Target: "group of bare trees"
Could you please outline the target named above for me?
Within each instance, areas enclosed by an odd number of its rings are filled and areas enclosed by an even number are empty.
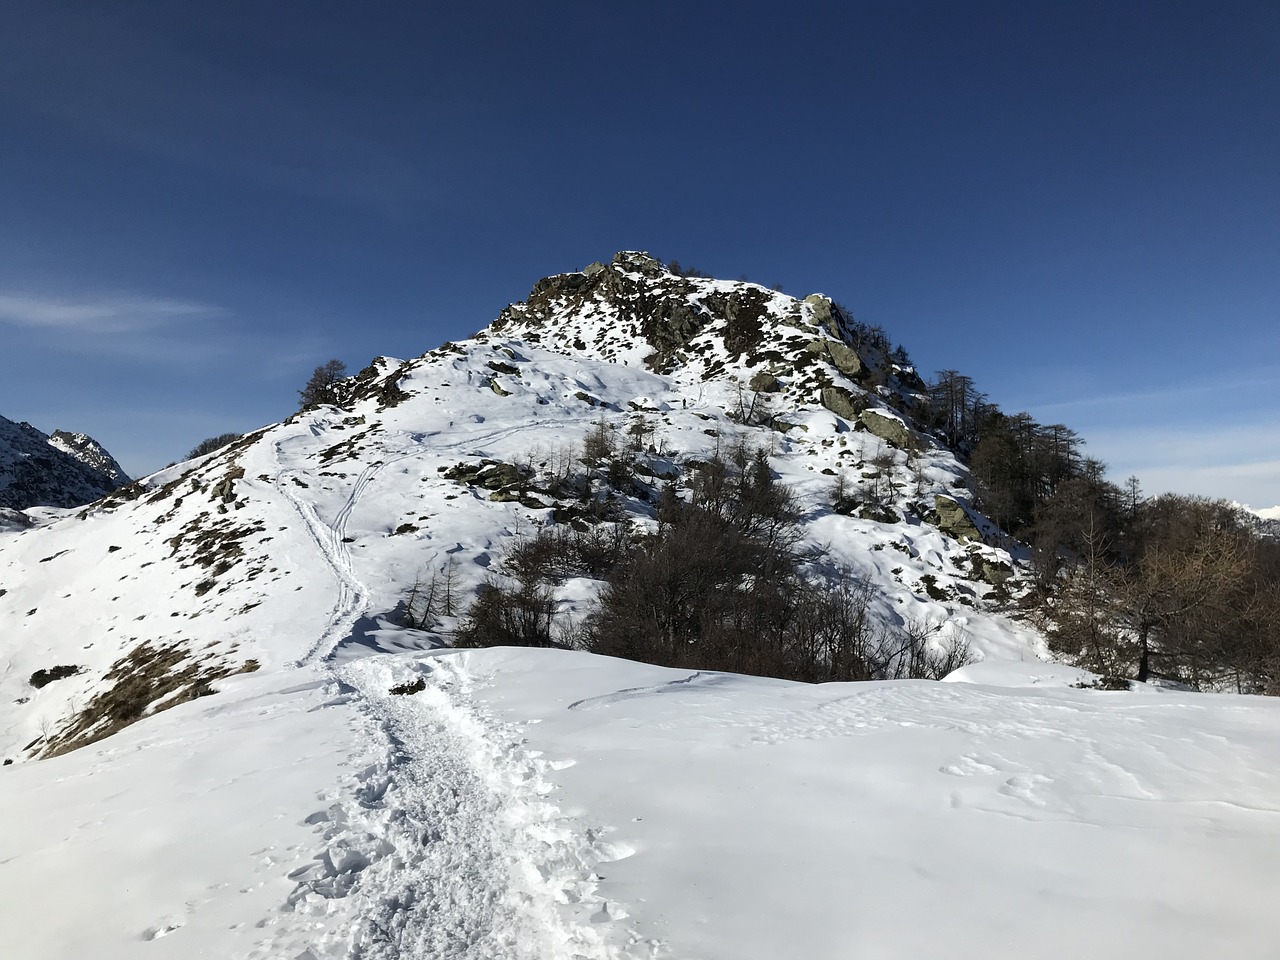
[[[490,645],[571,646],[666,666],[718,670],[807,681],[919,677],[939,678],[968,660],[964,643],[941,643],[938,624],[888,623],[874,612],[878,593],[872,581],[839,571],[815,577],[798,552],[801,513],[793,493],[773,475],[766,451],[739,447],[692,466],[685,491],[668,483],[656,504],[657,529],[635,537],[626,523],[545,527],[510,551],[503,574],[487,583],[458,631],[456,642],[463,646]],[[571,626],[557,624],[556,584],[576,575],[605,581],[590,613]]]
[[[1031,606],[1048,619],[1054,644],[1100,674],[1120,679],[1165,679],[1198,688],[1280,693],[1280,543],[1259,536],[1250,520],[1229,503],[1171,494],[1144,500],[1136,476],[1120,487],[1105,479],[1105,464],[1083,454],[1083,439],[1064,424],[1042,425],[1026,413],[1006,415],[959,372],[948,369],[937,374],[916,414],[927,428],[968,462],[980,506],[995,522],[1030,548]]]
[[[1046,604],[1053,617],[1051,636],[1057,646],[1100,674],[1141,680],[1164,679],[1199,689],[1230,689],[1242,692],[1280,694],[1280,542],[1259,536],[1248,518],[1228,502],[1165,494],[1142,503],[1117,527],[1100,515],[1087,516],[1083,549],[1073,558]]]

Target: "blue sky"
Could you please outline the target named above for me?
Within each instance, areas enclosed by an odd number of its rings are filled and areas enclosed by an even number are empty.
[[[377,354],[411,356],[481,328],[541,277],[636,248],[716,274],[834,295],[906,347],[923,373],[959,368],[1004,409],[1075,427],[1119,481],[1136,472],[1145,488],[1230,497],[1262,508],[1280,500],[1280,7],[1275,2],[989,2],[524,4],[4,2],[0,49],[0,415],[94,434],[135,474],[163,466],[209,435],[283,419],[313,367],[335,355],[356,370]]]

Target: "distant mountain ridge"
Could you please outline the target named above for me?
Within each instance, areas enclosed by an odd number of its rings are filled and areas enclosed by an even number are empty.
[[[0,415],[0,507],[19,510],[35,506],[70,508],[94,502],[131,480],[114,458],[94,439],[84,434],[57,430],[49,436],[27,422],[14,422]]]

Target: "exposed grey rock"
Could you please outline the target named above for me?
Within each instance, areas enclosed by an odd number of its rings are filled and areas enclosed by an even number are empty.
[[[804,302],[810,307],[815,324],[833,336],[838,336],[833,319],[833,305],[830,299],[820,294],[812,294],[805,297]]]
[[[15,530],[26,529],[34,524],[32,518],[23,512],[5,507],[0,507],[0,530]]]
[[[825,360],[851,378],[858,378],[865,375],[866,369],[856,351],[841,342],[827,339],[818,339],[805,344],[805,350],[819,355]]]
[[[915,441],[914,434],[908,426],[900,420],[876,410],[866,409],[860,414],[860,421],[867,430],[873,434],[901,449],[908,449]]]
[[[49,436],[49,443],[90,467],[108,476],[118,486],[129,483],[131,479],[114,459],[97,441],[85,434],[56,430]]]
[[[460,464],[444,472],[446,478],[464,485],[472,485],[492,491],[500,490],[506,487],[524,483],[528,478],[528,473],[514,464],[496,461],[486,461],[479,464]]]
[[[822,405],[837,415],[849,420],[856,420],[866,401],[843,388],[834,386],[828,386],[821,389],[820,400]]]
[[[530,509],[545,509],[549,505],[528,492],[515,487],[509,487],[492,491],[489,495],[489,499],[494,502],[516,502]]]
[[[224,478],[210,486],[210,496],[212,500],[226,502],[230,502],[234,500],[234,481],[229,478]]]
[[[1007,582],[1013,575],[1013,569],[1009,564],[989,557],[985,557],[975,553],[972,557],[973,573],[979,579],[994,586]]]
[[[775,392],[780,388],[781,383],[777,377],[766,371],[759,371],[753,375],[749,383],[750,389],[757,392]]]
[[[967,540],[982,541],[981,535],[970,516],[965,505],[955,498],[944,494],[940,494],[935,497],[935,510],[938,516],[938,530],[958,540]]]
[[[619,251],[612,259],[612,265],[636,272],[649,277],[657,277],[667,273],[666,268],[657,260],[648,254],[640,251]]]
[[[577,272],[549,277],[537,282],[526,301],[509,305],[489,329],[494,332],[521,337],[541,347],[581,353],[611,362],[643,345],[643,363],[654,372],[667,373],[691,367],[707,380],[726,372],[752,384],[755,391],[784,393],[799,401],[819,393],[825,407],[853,421],[869,403],[859,389],[837,387],[831,380],[861,382],[883,363],[873,347],[858,348],[847,318],[830,298],[815,293],[801,301],[748,282],[730,283],[674,273],[645,252],[621,251],[606,264],[595,263]],[[913,434],[897,432],[895,442],[905,446],[913,442]],[[582,322],[586,318],[605,317],[606,323]],[[893,428],[871,426],[876,433]]]

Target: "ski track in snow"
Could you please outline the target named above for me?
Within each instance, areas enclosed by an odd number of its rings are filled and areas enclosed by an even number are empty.
[[[359,501],[378,474],[394,464],[417,456],[419,451],[412,451],[384,460],[376,460],[365,466],[353,484],[350,492],[331,523],[323,522],[313,505],[303,497],[293,480],[302,472],[283,465],[280,440],[271,447],[276,463],[274,487],[290,504],[303,521],[307,530],[335,577],[338,593],[328,626],[308,651],[294,662],[296,667],[328,658],[342,642],[350,637],[355,623],[367,613],[370,596],[368,588],[356,575],[350,551],[347,546],[347,525]],[[528,428],[524,423],[463,437],[455,442],[431,445],[434,452],[456,451],[465,447],[471,449],[473,456],[482,457],[487,453],[478,446],[519,434]],[[436,437],[439,431],[426,434],[417,432],[406,434],[416,443]],[[567,423],[578,425],[593,422],[591,417],[568,418]],[[312,425],[312,436],[318,436],[317,427]]]
[[[280,466],[275,483],[276,487],[298,513],[334,575],[337,584],[338,594],[329,624],[315,643],[294,665],[301,666],[328,656],[341,641],[349,637],[356,621],[368,610],[369,590],[355,574],[351,556],[346,544],[347,524],[358,502],[374,478],[382,469],[411,455],[409,454],[386,461],[374,461],[362,470],[332,524],[323,523],[314,507],[290,487],[298,472]],[[278,442],[274,450],[278,464],[280,452]]]
[[[352,797],[315,812],[306,820],[322,831],[323,845],[311,861],[288,875],[297,883],[279,915],[261,924],[276,929],[251,957],[255,960],[287,956],[303,960],[391,960],[401,958],[464,960],[614,960],[657,956],[659,944],[613,928],[629,914],[596,896],[595,865],[629,856],[631,851],[605,842],[598,831],[579,831],[544,797],[553,788],[543,775],[550,763],[526,753],[516,732],[479,718],[470,704],[464,675],[446,663],[399,663],[388,657],[371,657],[338,666],[326,661],[368,609],[369,590],[357,576],[346,542],[348,520],[379,471],[413,454],[370,463],[362,470],[331,524],[325,522],[292,481],[298,472],[284,467],[278,443],[275,487],[298,513],[336,579],[338,594],[327,628],[294,666],[322,668],[334,678],[335,704],[357,700],[371,740],[386,757],[360,770]],[[427,686],[413,695],[390,695],[390,687],[420,678]],[[309,931],[336,914],[343,916],[339,933]],[[468,445],[507,436],[515,428],[468,439]]]

